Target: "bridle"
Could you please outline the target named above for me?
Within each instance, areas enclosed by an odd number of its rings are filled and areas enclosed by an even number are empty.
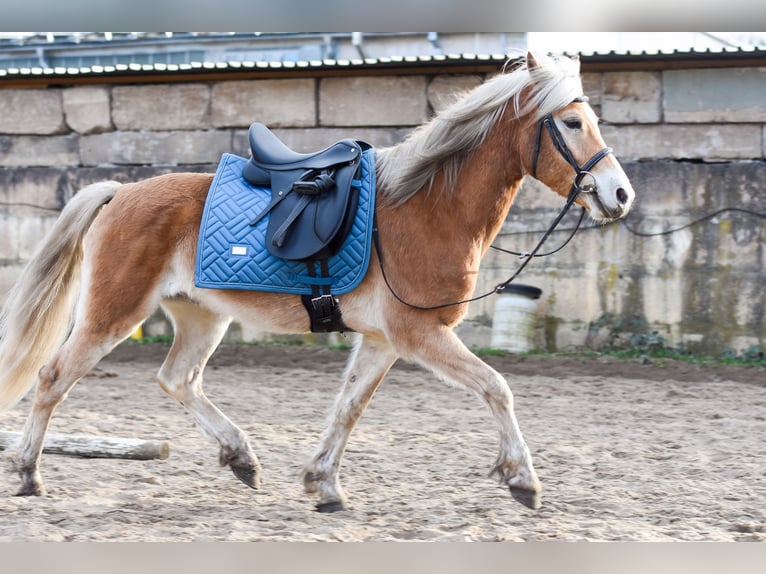
[[[600,161],[613,151],[611,147],[606,147],[595,154],[581,166],[577,162],[563,137],[554,120],[552,114],[548,114],[539,120],[537,129],[531,176],[537,178],[537,167],[544,127],[547,131],[555,148],[560,154],[575,171],[575,178],[569,195],[575,194],[575,198],[580,193],[597,193],[595,183],[584,188],[581,184],[586,175],[593,177],[589,171]],[[572,103],[581,103],[589,101],[586,95],[574,99]]]
[[[583,206],[580,217],[571,235],[560,247],[548,253],[538,255],[539,250],[567,213],[581,193],[595,193],[595,199],[601,207],[595,180],[589,170],[613,151],[611,147],[605,147],[595,154],[581,166],[574,157],[551,114],[547,114],[538,121],[531,175],[536,178],[538,162],[544,127],[546,129],[556,150],[575,171],[575,176],[565,204],[548,229],[532,251],[528,253],[520,253],[502,250],[525,259],[511,277],[499,284],[491,291],[475,297],[459,301],[430,306],[422,306],[410,303],[402,299],[394,290],[389,282],[384,269],[378,230],[376,221],[373,230],[373,238],[377,251],[382,276],[387,287],[396,300],[411,308],[422,310],[434,310],[468,303],[479,300],[500,292],[516,279],[532,258],[550,255],[559,251],[574,237],[583,219],[586,210]],[[586,95],[574,99],[572,103],[580,103],[588,100]],[[593,181],[586,185],[582,185],[587,176]]]

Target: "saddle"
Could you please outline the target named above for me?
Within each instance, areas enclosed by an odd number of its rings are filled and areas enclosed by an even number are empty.
[[[249,130],[251,157],[242,170],[242,177],[253,186],[271,188],[271,202],[249,224],[254,226],[265,217],[269,216],[266,238],[266,248],[273,256],[288,260],[325,260],[339,249],[352,226],[358,202],[360,160],[362,152],[372,147],[364,141],[344,139],[318,152],[304,154],[293,151],[263,124],[253,123]]]

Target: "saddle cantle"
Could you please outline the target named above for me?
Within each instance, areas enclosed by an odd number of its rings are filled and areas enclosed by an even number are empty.
[[[358,198],[360,159],[363,151],[372,148],[366,142],[350,139],[343,139],[321,151],[305,154],[296,152],[289,148],[263,124],[253,123],[248,131],[252,156],[242,170],[242,177],[252,185],[271,188],[271,201],[250,223],[255,225],[268,214],[269,218],[265,247],[273,256],[289,260],[323,259],[337,252],[353,224]]]

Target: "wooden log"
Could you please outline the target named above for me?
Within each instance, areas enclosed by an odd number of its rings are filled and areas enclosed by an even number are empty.
[[[134,439],[134,438],[105,437],[82,435],[71,435],[48,433],[45,440],[43,451],[45,453],[65,455],[86,458],[110,458],[144,460],[157,459],[166,459],[169,455],[169,445],[168,441]],[[0,431],[0,451],[15,446],[21,436],[21,433]]]

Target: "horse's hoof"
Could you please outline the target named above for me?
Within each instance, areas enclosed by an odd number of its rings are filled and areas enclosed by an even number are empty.
[[[258,489],[260,486],[260,479],[259,470],[257,467],[249,466],[245,467],[230,465],[230,467],[234,475],[246,485],[254,489]]]
[[[540,494],[539,492],[513,487],[509,487],[511,495],[514,499],[530,509],[535,510],[539,509],[541,505]]]
[[[14,495],[19,497],[24,496],[42,496],[45,494],[45,490],[42,485],[35,483],[24,483]]]
[[[316,504],[316,510],[321,513],[332,513],[340,511],[345,510],[344,502],[336,501],[320,503]]]

